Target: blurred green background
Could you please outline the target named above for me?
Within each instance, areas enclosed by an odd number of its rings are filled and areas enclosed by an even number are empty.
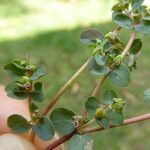
[[[0,76],[0,83],[5,84],[8,82],[9,78],[2,68],[4,64],[8,63],[11,60],[17,58],[24,58],[29,55],[31,56],[34,63],[41,64],[45,64],[47,71],[47,75],[40,80],[44,81],[46,98],[44,104],[38,104],[42,109],[63,85],[90,56],[91,52],[88,48],[81,43],[79,39],[81,32],[89,28],[96,28],[103,32],[104,34],[114,29],[116,25],[111,22],[111,8],[115,2],[114,0],[24,0],[0,0],[0,63],[1,67]],[[115,88],[118,92],[127,102],[125,110],[125,116],[126,118],[149,112],[150,108],[150,105],[143,101],[143,91],[149,87],[150,87],[150,56],[149,43],[150,37],[139,34],[137,35],[143,40],[143,49],[141,58],[138,62],[138,70],[134,70],[132,76],[132,83],[126,88],[113,87],[109,80],[105,83],[101,92],[98,96],[100,99],[106,89]],[[94,150],[150,150],[150,141],[149,143],[150,134],[149,121],[136,124],[131,126],[121,127],[114,129],[97,133],[93,136],[95,141],[95,145]],[[92,76],[87,70],[59,100],[56,107],[65,107],[74,111],[80,113],[88,96],[91,94],[98,80],[98,77]],[[120,35],[123,41],[127,42],[130,34],[127,30],[123,30]],[[150,0],[146,2],[150,5]]]

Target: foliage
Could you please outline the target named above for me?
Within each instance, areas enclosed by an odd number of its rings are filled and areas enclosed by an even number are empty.
[[[95,95],[88,98],[85,104],[85,114],[78,115],[70,110],[63,108],[56,108],[51,113],[49,119],[45,117],[45,116],[56,102],[58,99],[73,82],[82,72],[87,67],[79,69],[79,70],[67,83],[50,102],[45,112],[41,113],[38,107],[32,102],[42,102],[44,99],[43,86],[41,82],[34,82],[45,74],[45,68],[43,65],[39,66],[34,65],[28,60],[22,60],[16,59],[4,66],[5,70],[9,71],[13,78],[11,82],[6,87],[7,95],[12,98],[20,100],[25,99],[29,100],[30,106],[31,120],[27,121],[24,117],[14,114],[8,118],[8,125],[12,130],[13,132],[22,133],[28,132],[31,128],[42,140],[48,140],[52,139],[55,133],[55,129],[60,134],[65,135],[74,134],[68,143],[69,150],[76,150],[93,149],[93,141],[87,127],[93,123],[97,124],[100,129],[107,129],[113,126],[119,126],[123,124],[124,120],[124,106],[126,102],[116,94],[113,88],[106,91],[103,97],[103,101],[98,100]],[[96,29],[90,29],[82,33],[80,38],[81,42],[87,45],[92,50],[91,54],[92,56],[87,64],[88,69],[90,73],[100,77],[102,79],[108,76],[114,86],[124,87],[128,86],[131,81],[131,72],[133,68],[136,68],[136,63],[140,53],[142,46],[141,40],[135,37],[136,33],[139,32],[149,34],[150,32],[150,13],[147,6],[142,5],[143,1],[127,0],[123,0],[112,7],[112,19],[119,27],[112,32],[105,35]],[[128,44],[124,43],[119,37],[119,31],[123,28],[133,31]],[[144,92],[144,99],[149,100],[149,89]]]

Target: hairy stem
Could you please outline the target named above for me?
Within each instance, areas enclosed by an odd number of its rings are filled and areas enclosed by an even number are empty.
[[[45,115],[47,115],[50,110],[58,100],[63,94],[70,86],[81,74],[87,67],[89,60],[88,61],[81,66],[81,67],[71,78],[59,91],[50,101],[50,102],[44,110],[42,114]]]
[[[149,120],[150,118],[150,113],[142,115],[139,116],[124,120],[124,122],[121,126],[123,126],[137,123],[145,120]],[[73,132],[68,135],[64,135],[66,136],[61,137],[57,140],[44,149],[45,150],[51,150],[57,147],[70,139],[75,133],[76,132]],[[99,126],[99,127],[85,129],[85,132],[87,132],[91,133],[103,130],[105,130],[105,129]],[[112,128],[119,127],[119,126],[113,126],[109,127]]]

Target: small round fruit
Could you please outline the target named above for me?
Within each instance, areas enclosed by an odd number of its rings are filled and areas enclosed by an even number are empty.
[[[99,108],[97,109],[95,114],[96,118],[99,118],[100,119],[105,117],[106,113],[104,109],[103,108]]]

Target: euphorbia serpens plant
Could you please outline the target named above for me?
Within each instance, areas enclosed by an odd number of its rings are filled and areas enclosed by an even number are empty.
[[[52,150],[68,140],[67,149],[72,150],[92,150],[94,145],[93,140],[90,134],[99,131],[116,127],[135,123],[141,121],[150,119],[150,113],[127,119],[124,118],[124,105],[126,104],[126,100],[121,98],[114,89],[107,89],[102,99],[98,99],[97,96],[101,89],[106,79],[111,81],[113,85],[121,87],[127,87],[131,81],[131,73],[136,70],[138,58],[140,57],[142,46],[142,42],[137,35],[137,31],[144,34],[150,34],[150,11],[148,7],[142,4],[144,0],[121,0],[112,7],[112,21],[118,25],[115,30],[105,35],[101,32],[95,29],[90,29],[82,33],[80,38],[81,42],[88,46],[91,51],[91,56],[57,93],[50,101],[46,108],[42,111],[34,104],[37,102],[41,103],[44,99],[43,84],[37,81],[39,78],[45,75],[45,67],[42,65],[38,66],[34,65],[28,60],[22,60],[16,59],[5,65],[4,69],[10,72],[13,76],[12,82],[9,83],[5,88],[8,96],[19,100],[28,99],[31,118],[31,120],[28,120],[21,115],[13,114],[8,119],[8,125],[12,132],[21,133],[32,132],[31,137],[32,141],[34,141],[35,135],[45,141],[51,140],[56,132],[61,137],[44,148],[47,150]],[[91,96],[86,100],[84,109],[82,114],[79,115],[65,108],[59,108],[55,109],[51,112],[50,110],[70,86],[79,76],[82,73],[88,69],[93,74],[100,77],[100,78]],[[120,30],[124,29],[128,29],[131,34],[128,43],[124,43],[119,37]],[[149,89],[144,92],[145,99],[150,100],[150,91]]]

